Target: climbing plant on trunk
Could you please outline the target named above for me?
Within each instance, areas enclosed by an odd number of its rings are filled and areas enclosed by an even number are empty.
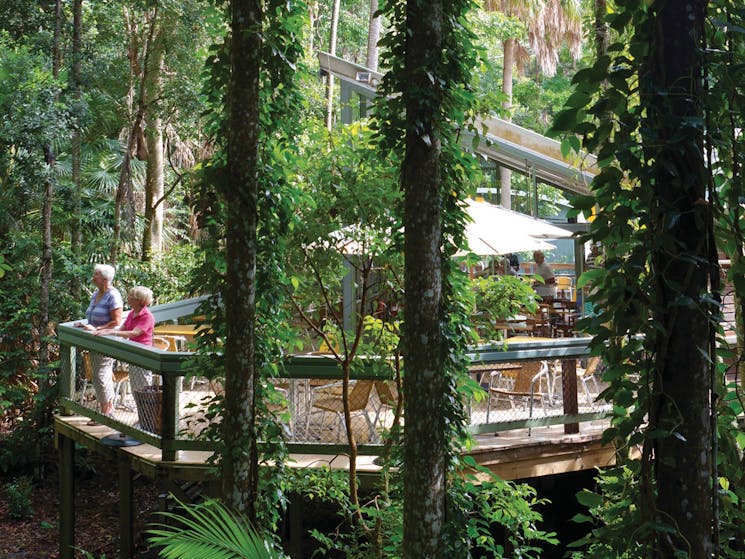
[[[724,366],[716,365],[726,354],[715,336],[720,318],[719,268],[713,224],[719,210],[713,205],[723,173],[713,181],[709,156],[714,146],[728,157],[726,134],[705,144],[705,131],[718,137],[721,129],[711,123],[728,121],[731,103],[726,95],[710,102],[703,83],[718,83],[716,96],[725,91],[726,75],[717,65],[705,64],[704,52],[717,57],[728,48],[717,28],[731,28],[731,2],[659,1],[646,5],[619,1],[607,18],[614,39],[591,67],[575,75],[575,93],[569,98],[568,108],[557,116],[554,127],[567,133],[566,145],[580,146],[598,155],[602,171],[593,183],[593,196],[574,201],[589,216],[596,205],[599,209],[588,236],[604,245],[605,266],[580,278],[580,285],[592,282],[597,314],[581,323],[594,336],[593,351],[604,354],[608,366],[603,377],[610,385],[603,396],[614,404],[612,424],[603,437],[617,445],[620,465],[600,476],[601,493],[582,493],[581,500],[603,522],[579,543],[586,546],[583,558],[615,555],[700,558],[729,555],[718,535],[738,533],[742,542],[741,515],[736,504],[743,494],[739,454],[731,416],[738,411],[725,385]],[[706,52],[703,48],[707,31],[719,46]],[[734,48],[728,65],[742,57],[742,48]],[[712,6],[713,26],[707,26],[707,4]],[[719,490],[730,487],[732,496]],[[638,458],[630,449],[640,449]],[[717,424],[717,413],[725,414]]]

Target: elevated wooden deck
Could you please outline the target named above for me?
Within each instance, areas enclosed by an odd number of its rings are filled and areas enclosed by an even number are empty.
[[[502,478],[508,480],[523,479],[603,467],[613,464],[613,449],[599,445],[604,422],[590,422],[581,424],[581,433],[565,435],[562,426],[533,428],[530,436],[525,429],[477,435],[473,438],[477,445],[466,454],[473,456],[478,464],[487,468]],[[174,461],[163,461],[161,449],[145,443],[134,446],[115,447],[100,442],[106,437],[118,434],[115,430],[103,425],[89,426],[87,416],[58,416],[53,420],[57,435],[68,438],[85,447],[114,457],[123,454],[134,472],[140,473],[152,479],[166,478],[187,481],[209,481],[212,476],[209,460],[213,453],[205,451],[179,450]],[[292,453],[287,466],[295,468],[328,468],[346,470],[349,464],[347,456],[342,452],[335,454]],[[375,455],[360,455],[357,467],[360,476],[371,481],[381,471]]]

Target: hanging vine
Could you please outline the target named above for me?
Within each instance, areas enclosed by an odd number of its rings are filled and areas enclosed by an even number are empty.
[[[280,357],[291,337],[284,293],[290,281],[284,265],[287,231],[295,219],[294,209],[297,196],[292,173],[297,152],[294,137],[299,128],[297,108],[302,102],[295,74],[300,68],[305,2],[265,1],[262,37],[262,72],[260,78],[259,196],[257,202],[256,338],[255,361],[259,379],[256,386],[257,415],[255,439],[267,442],[259,448],[261,464],[273,464],[273,474],[260,476],[259,501],[256,507],[259,519],[263,526],[275,532],[286,500],[281,491],[286,477],[283,471],[287,453],[280,417],[270,409],[277,396],[270,379],[281,375]],[[206,370],[212,378],[224,378],[224,360],[216,350],[225,332],[225,317],[219,295],[225,284],[225,207],[217,186],[225,184],[227,117],[224,110],[229,79],[229,36],[225,42],[214,46],[205,70],[208,77],[204,93],[211,106],[206,129],[216,144],[215,154],[204,168],[196,199],[202,226],[209,232],[203,243],[203,265],[195,280],[196,291],[217,294],[204,310],[212,326],[212,332],[203,338],[199,356],[192,365],[202,375]],[[209,408],[208,419],[220,415],[222,407],[219,397]],[[206,438],[219,439],[219,432],[213,430],[205,433]],[[217,9],[227,8],[226,2],[216,1]]]
[[[566,134],[565,144],[597,154],[601,172],[593,183],[593,196],[575,199],[575,207],[589,217],[598,208],[587,239],[604,246],[605,268],[584,273],[578,287],[589,287],[595,313],[580,324],[593,337],[593,353],[602,354],[607,365],[603,378],[610,385],[601,396],[614,405],[610,424],[603,441],[617,445],[617,466],[599,475],[599,492],[583,491],[578,497],[591,513],[577,519],[594,523],[594,529],[575,545],[583,550],[577,557],[700,556],[708,538],[716,556],[730,556],[741,519],[742,474],[738,470],[743,438],[732,430],[732,418],[738,411],[725,384],[725,341],[722,337],[718,266],[713,222],[729,215],[729,229],[717,227],[719,246],[743,245],[732,213],[717,202],[724,194],[731,205],[733,192],[742,192],[731,153],[737,153],[731,124],[725,124],[732,115],[733,81],[724,67],[743,56],[742,44],[725,43],[726,27],[732,40],[734,3],[710,2],[707,20],[692,7],[691,20],[701,23],[694,54],[706,69],[708,90],[703,89],[703,75],[691,74],[690,96],[677,95],[678,83],[661,86],[661,50],[674,48],[672,38],[660,35],[672,3],[617,1],[606,19],[615,39],[591,67],[580,71],[574,78],[575,90],[553,128]],[[697,444],[712,456],[701,463],[709,493],[713,531],[705,525],[691,530],[681,528],[680,519],[668,513],[668,477],[689,466],[676,460],[677,448],[687,448],[698,457]],[[680,363],[680,332],[690,328],[687,350],[706,357],[700,371],[693,371],[695,359]],[[704,438],[688,435],[692,422],[687,413],[701,410],[697,427]],[[716,151],[719,164],[706,166],[705,154]],[[686,402],[686,393],[702,395],[696,404]],[[677,379],[671,375],[671,363],[677,367]],[[685,235],[699,230],[704,233],[691,238]]]

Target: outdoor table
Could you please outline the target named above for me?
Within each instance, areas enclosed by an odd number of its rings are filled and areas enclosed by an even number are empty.
[[[153,332],[154,335],[165,336],[182,336],[186,338],[190,341],[192,341],[198,332],[210,328],[203,324],[162,324],[154,327]]]
[[[513,336],[506,339],[507,344],[514,343],[536,342],[541,341],[554,341],[554,339],[549,337],[543,337],[521,336]]]

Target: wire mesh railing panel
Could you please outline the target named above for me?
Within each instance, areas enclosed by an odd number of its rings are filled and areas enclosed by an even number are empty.
[[[610,405],[597,397],[605,387],[601,377],[602,365],[590,360],[594,358],[575,359],[576,391],[570,389],[568,394],[564,387],[565,375],[563,361],[542,359],[482,364],[472,367],[470,373],[482,390],[469,403],[470,425],[497,425],[548,417],[558,417],[570,414],[593,414],[610,411]],[[568,402],[566,398],[574,400],[576,404]]]
[[[609,410],[610,406],[597,398],[605,387],[601,378],[603,366],[598,357],[588,357],[586,341],[569,339],[556,343],[534,343],[508,348],[487,348],[474,355],[469,373],[480,389],[466,404],[471,430],[480,433],[516,428],[529,425],[584,421]],[[319,359],[301,356],[296,365],[288,369],[288,378],[270,380],[275,389],[264,407],[281,422],[288,442],[346,444],[348,439],[345,412],[350,414],[352,431],[358,444],[377,444],[382,440],[384,432],[391,427],[399,399],[394,382],[371,375],[349,380],[345,406],[342,380],[329,373],[335,369]],[[110,372],[114,403],[110,421],[93,412],[89,416],[117,429],[119,424],[133,430],[169,438],[160,431],[172,429],[177,441],[198,440],[207,429],[221,420],[220,403],[210,409],[216,395],[221,396],[224,389],[222,383],[204,378],[183,377],[177,372],[151,372],[120,357],[111,360]],[[96,376],[101,377],[101,365],[93,350],[79,352],[75,365],[75,392],[70,398],[79,406],[92,412],[98,411],[102,390]],[[171,394],[176,402],[164,402],[164,394]],[[188,359],[188,354],[179,354],[177,359]],[[168,354],[160,351],[158,359]],[[164,393],[164,378],[168,382]]]

